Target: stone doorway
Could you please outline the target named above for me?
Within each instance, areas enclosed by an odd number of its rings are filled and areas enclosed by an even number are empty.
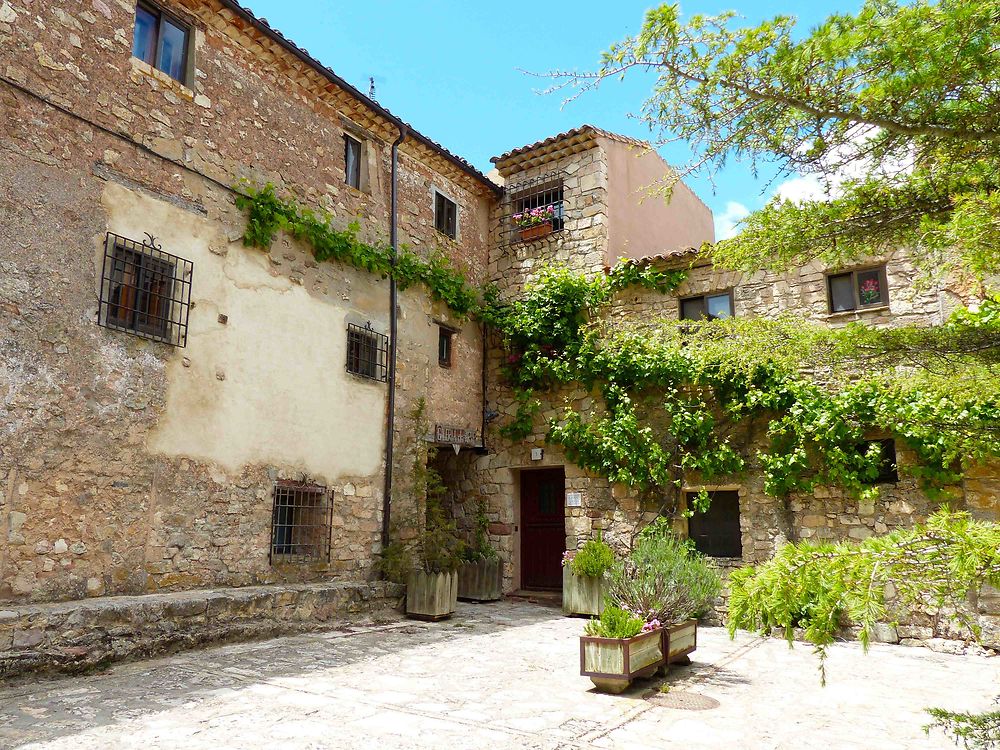
[[[521,587],[526,590],[561,591],[562,585],[561,561],[565,546],[565,513],[564,509],[565,475],[563,467],[532,470],[521,470],[520,475],[520,541]]]

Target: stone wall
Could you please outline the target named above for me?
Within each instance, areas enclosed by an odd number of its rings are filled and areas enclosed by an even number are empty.
[[[0,537],[0,600],[36,601],[323,578],[371,578],[381,523],[386,387],[345,373],[346,322],[371,322],[376,330],[389,330],[388,282],[338,263],[317,264],[304,245],[280,235],[269,253],[241,246],[245,217],[235,208],[232,186],[244,177],[331,212],[338,227],[358,220],[362,237],[377,242],[388,238],[391,124],[249,28],[239,27],[211,1],[166,4],[194,28],[194,77],[186,87],[131,57],[134,3],[90,2],[65,5],[19,0],[0,3],[0,75],[0,174]],[[481,332],[416,287],[401,294],[398,416],[427,396],[430,421],[475,429],[481,424]],[[175,254],[195,262],[188,346],[182,350],[98,326],[98,299],[105,232],[109,230],[140,240],[147,230]],[[485,277],[493,190],[486,182],[409,138],[400,149],[400,240],[421,252],[439,249],[466,268],[473,283]],[[332,554],[329,563],[278,567],[269,563],[272,486],[279,479],[315,481],[333,491]],[[343,136],[347,131],[365,143],[366,183],[359,191],[344,184]],[[456,241],[434,230],[434,190],[445,193],[459,205]],[[438,321],[457,328],[455,364],[446,370],[436,364]]]

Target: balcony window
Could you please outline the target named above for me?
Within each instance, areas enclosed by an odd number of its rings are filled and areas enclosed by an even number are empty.
[[[511,244],[540,240],[565,228],[565,212],[564,189],[561,176],[550,174],[512,185],[509,192],[508,215],[505,221]]]

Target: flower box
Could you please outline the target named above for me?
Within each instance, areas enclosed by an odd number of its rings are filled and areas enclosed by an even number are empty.
[[[411,572],[407,582],[406,611],[407,616],[416,619],[436,621],[450,617],[457,607],[458,577],[457,572],[427,573],[421,570]]]
[[[553,232],[553,225],[551,221],[542,223],[520,228],[519,232],[521,241],[525,242],[543,238]]]
[[[667,666],[667,659],[665,653],[666,641],[660,628],[625,639],[618,639],[580,636],[580,655],[581,675],[589,677],[598,690],[617,694],[626,689],[635,677],[648,677]]]
[[[458,569],[458,599],[481,602],[496,601],[502,598],[502,563],[498,557],[483,559],[473,562],[466,562]]]
[[[563,565],[562,611],[567,615],[577,615],[600,616],[604,606],[605,592],[606,585],[603,577],[580,576],[574,573],[571,564]]]
[[[687,656],[697,648],[697,620],[692,619],[660,628],[663,639],[663,650],[668,663],[689,664],[691,659]]]

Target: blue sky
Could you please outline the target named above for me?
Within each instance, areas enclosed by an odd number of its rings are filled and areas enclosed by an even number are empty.
[[[649,89],[649,80],[639,76],[620,82],[615,80],[563,107],[560,94],[538,95],[549,83],[521,72],[594,68],[601,52],[618,39],[637,32],[650,1],[620,0],[615,3],[580,0],[571,3],[541,4],[510,0],[502,4],[452,0],[343,2],[339,0],[242,0],[246,6],[365,93],[370,75],[376,77],[376,99],[424,133],[486,172],[492,156],[585,123],[639,138],[648,138],[647,128],[627,115],[638,110]],[[771,174],[762,174],[756,182],[746,166],[733,163],[716,176],[714,189],[706,177],[692,177],[687,182],[714,211],[719,229],[725,233],[731,219],[763,204],[779,185],[766,186]],[[806,28],[834,11],[856,11],[861,0],[829,0],[823,3],[753,0],[689,0],[681,4],[685,14],[716,13],[732,8],[752,23],[782,13],[797,15]],[[670,163],[685,163],[688,155],[683,146],[675,145],[661,153]],[[779,188],[794,196],[803,182],[793,180]]]

